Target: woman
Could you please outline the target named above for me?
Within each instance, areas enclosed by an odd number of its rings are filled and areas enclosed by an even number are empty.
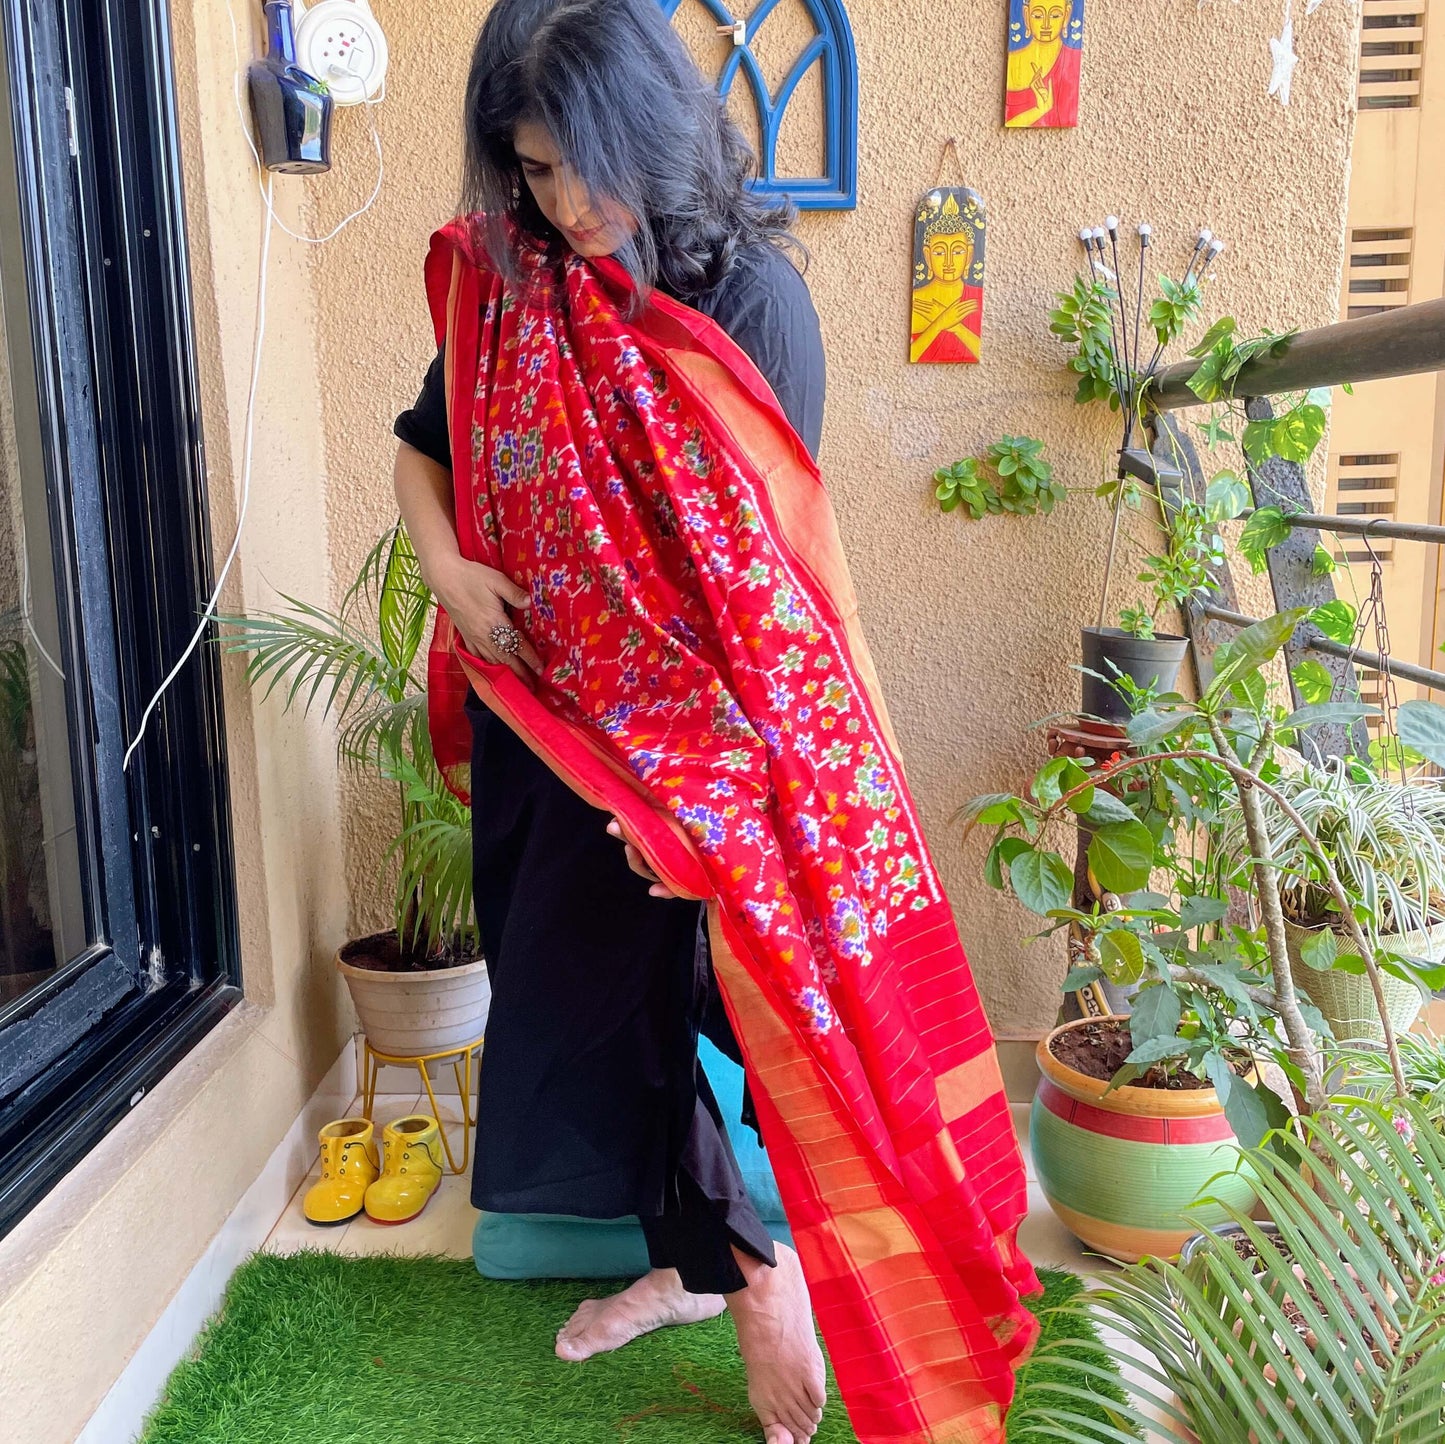
[[[908,803],[850,605],[830,515],[813,470],[824,396],[821,345],[807,290],[786,252],[786,214],[749,194],[747,150],[652,0],[498,0],[478,41],[467,92],[467,215],[434,238],[427,281],[442,348],[415,407],[398,420],[397,496],[426,577],[442,604],[430,687],[436,756],[449,778],[465,760],[449,702],[466,696],[479,922],[495,988],[482,1076],[474,1203],[488,1209],[642,1218],[654,1272],[619,1296],[584,1304],[558,1335],[557,1353],[578,1360],[659,1327],[730,1310],[767,1444],[809,1440],[821,1419],[824,1377],[799,1257],[770,1241],[748,1202],[695,1052],[700,1030],[746,1064],[788,1213],[808,1260],[840,1382],[861,1438],[900,1438],[967,1418],[979,1440],[1001,1415],[1009,1367],[1033,1336],[1017,1295],[1033,1275],[1012,1253],[1023,1180],[990,1045],[966,976],[951,980],[941,1038],[954,1082],[944,1107],[937,1043],[914,1039],[912,980],[963,963],[956,941],[892,947],[881,942],[888,907],[840,895],[860,877],[931,929],[951,929]],[[896,830],[902,858],[874,867],[841,810],[820,842],[810,745],[782,739],[815,711],[832,744],[864,762],[857,816]],[[959,1203],[961,1157],[986,1151],[990,1177]],[[856,976],[858,926],[877,930],[871,975]],[[743,594],[769,577],[765,618]],[[807,533],[806,554],[788,551],[789,528]],[[720,998],[709,957],[727,972]]]

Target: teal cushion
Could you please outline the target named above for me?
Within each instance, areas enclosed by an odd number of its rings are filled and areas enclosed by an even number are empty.
[[[510,1280],[541,1278],[637,1278],[650,1269],[644,1236],[635,1217],[598,1221],[559,1215],[483,1213],[474,1227],[473,1257],[480,1273],[487,1278]],[[743,1071],[703,1038],[699,1046],[699,1059],[717,1098],[751,1200],[773,1238],[789,1245],[791,1241],[773,1172],[752,1128],[742,1123]]]

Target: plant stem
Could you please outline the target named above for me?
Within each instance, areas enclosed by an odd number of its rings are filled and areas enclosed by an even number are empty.
[[[1269,797],[1296,829],[1320,865],[1333,898],[1360,953],[1374,996],[1397,1093],[1401,1098],[1409,1097],[1397,1036],[1384,998],[1382,977],[1372,947],[1360,925],[1336,871],[1319,840],[1287,798],[1229,755],[1219,755],[1198,749],[1182,749],[1125,759],[1090,776],[1088,781],[1069,790],[1042,814],[1045,824],[1072,799],[1088,789],[1110,781],[1121,773],[1154,762],[1174,760],[1202,761],[1215,764],[1232,776],[1244,805],[1246,783],[1254,806],[1260,807],[1256,791]],[[1260,904],[1267,912],[1271,899],[1279,917],[1283,936],[1283,917],[1277,886],[1261,891]],[[1258,859],[1268,858],[1251,835],[1249,842]],[[1219,726],[1214,719],[1209,719],[1212,734]],[[1256,766],[1263,762],[1256,748]]]
[[[1282,905],[1279,897],[1278,873],[1272,859],[1268,829],[1257,787],[1259,774],[1242,766],[1235,782],[1252,855],[1251,866],[1257,886],[1271,966],[1276,1008],[1285,1031],[1291,1059],[1305,1076],[1304,1102],[1308,1113],[1316,1113],[1327,1105],[1328,1097],[1320,1054],[1301,1010],[1290,967]],[[1208,717],[1209,729],[1221,758],[1231,750],[1218,718]]]
[[[1101,629],[1105,626],[1112,573],[1115,561],[1124,499],[1124,487],[1125,473],[1121,462],[1118,473],[1110,539],[1106,560],[1097,625]]]

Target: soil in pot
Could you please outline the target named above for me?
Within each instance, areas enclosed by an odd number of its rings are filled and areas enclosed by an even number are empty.
[[[481,955],[477,952],[460,952],[447,948],[429,955],[412,950],[403,951],[395,929],[350,941],[342,947],[339,954],[340,960],[350,966],[379,972],[398,973],[435,972],[477,961]]]
[[[1058,1034],[1050,1040],[1049,1052],[1062,1063],[1089,1077],[1105,1082],[1110,1081],[1125,1064],[1133,1045],[1126,1021],[1100,1020]],[[1163,1063],[1156,1063],[1130,1083],[1134,1087],[1173,1090],[1204,1089],[1211,1085],[1184,1069],[1168,1070]]]

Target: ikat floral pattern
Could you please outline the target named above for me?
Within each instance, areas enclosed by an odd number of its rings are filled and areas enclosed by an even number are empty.
[[[797,1023],[819,1040],[847,1022],[859,982],[892,925],[943,896],[901,777],[835,627],[809,603],[807,587],[765,533],[766,502],[732,457],[712,442],[684,396],[629,341],[621,313],[574,259],[561,274],[572,324],[565,348],[545,314],[556,298],[545,283],[523,301],[510,292],[491,304],[482,329],[509,364],[481,379],[472,426],[475,472],[490,482],[473,493],[476,532],[497,542],[502,568],[532,595],[522,622],[543,664],[542,680],[562,714],[601,735],[639,779],[664,792],[668,806],[713,866],[742,888],[741,909],[753,928],[768,935],[789,970],[778,986],[793,1000]]]

